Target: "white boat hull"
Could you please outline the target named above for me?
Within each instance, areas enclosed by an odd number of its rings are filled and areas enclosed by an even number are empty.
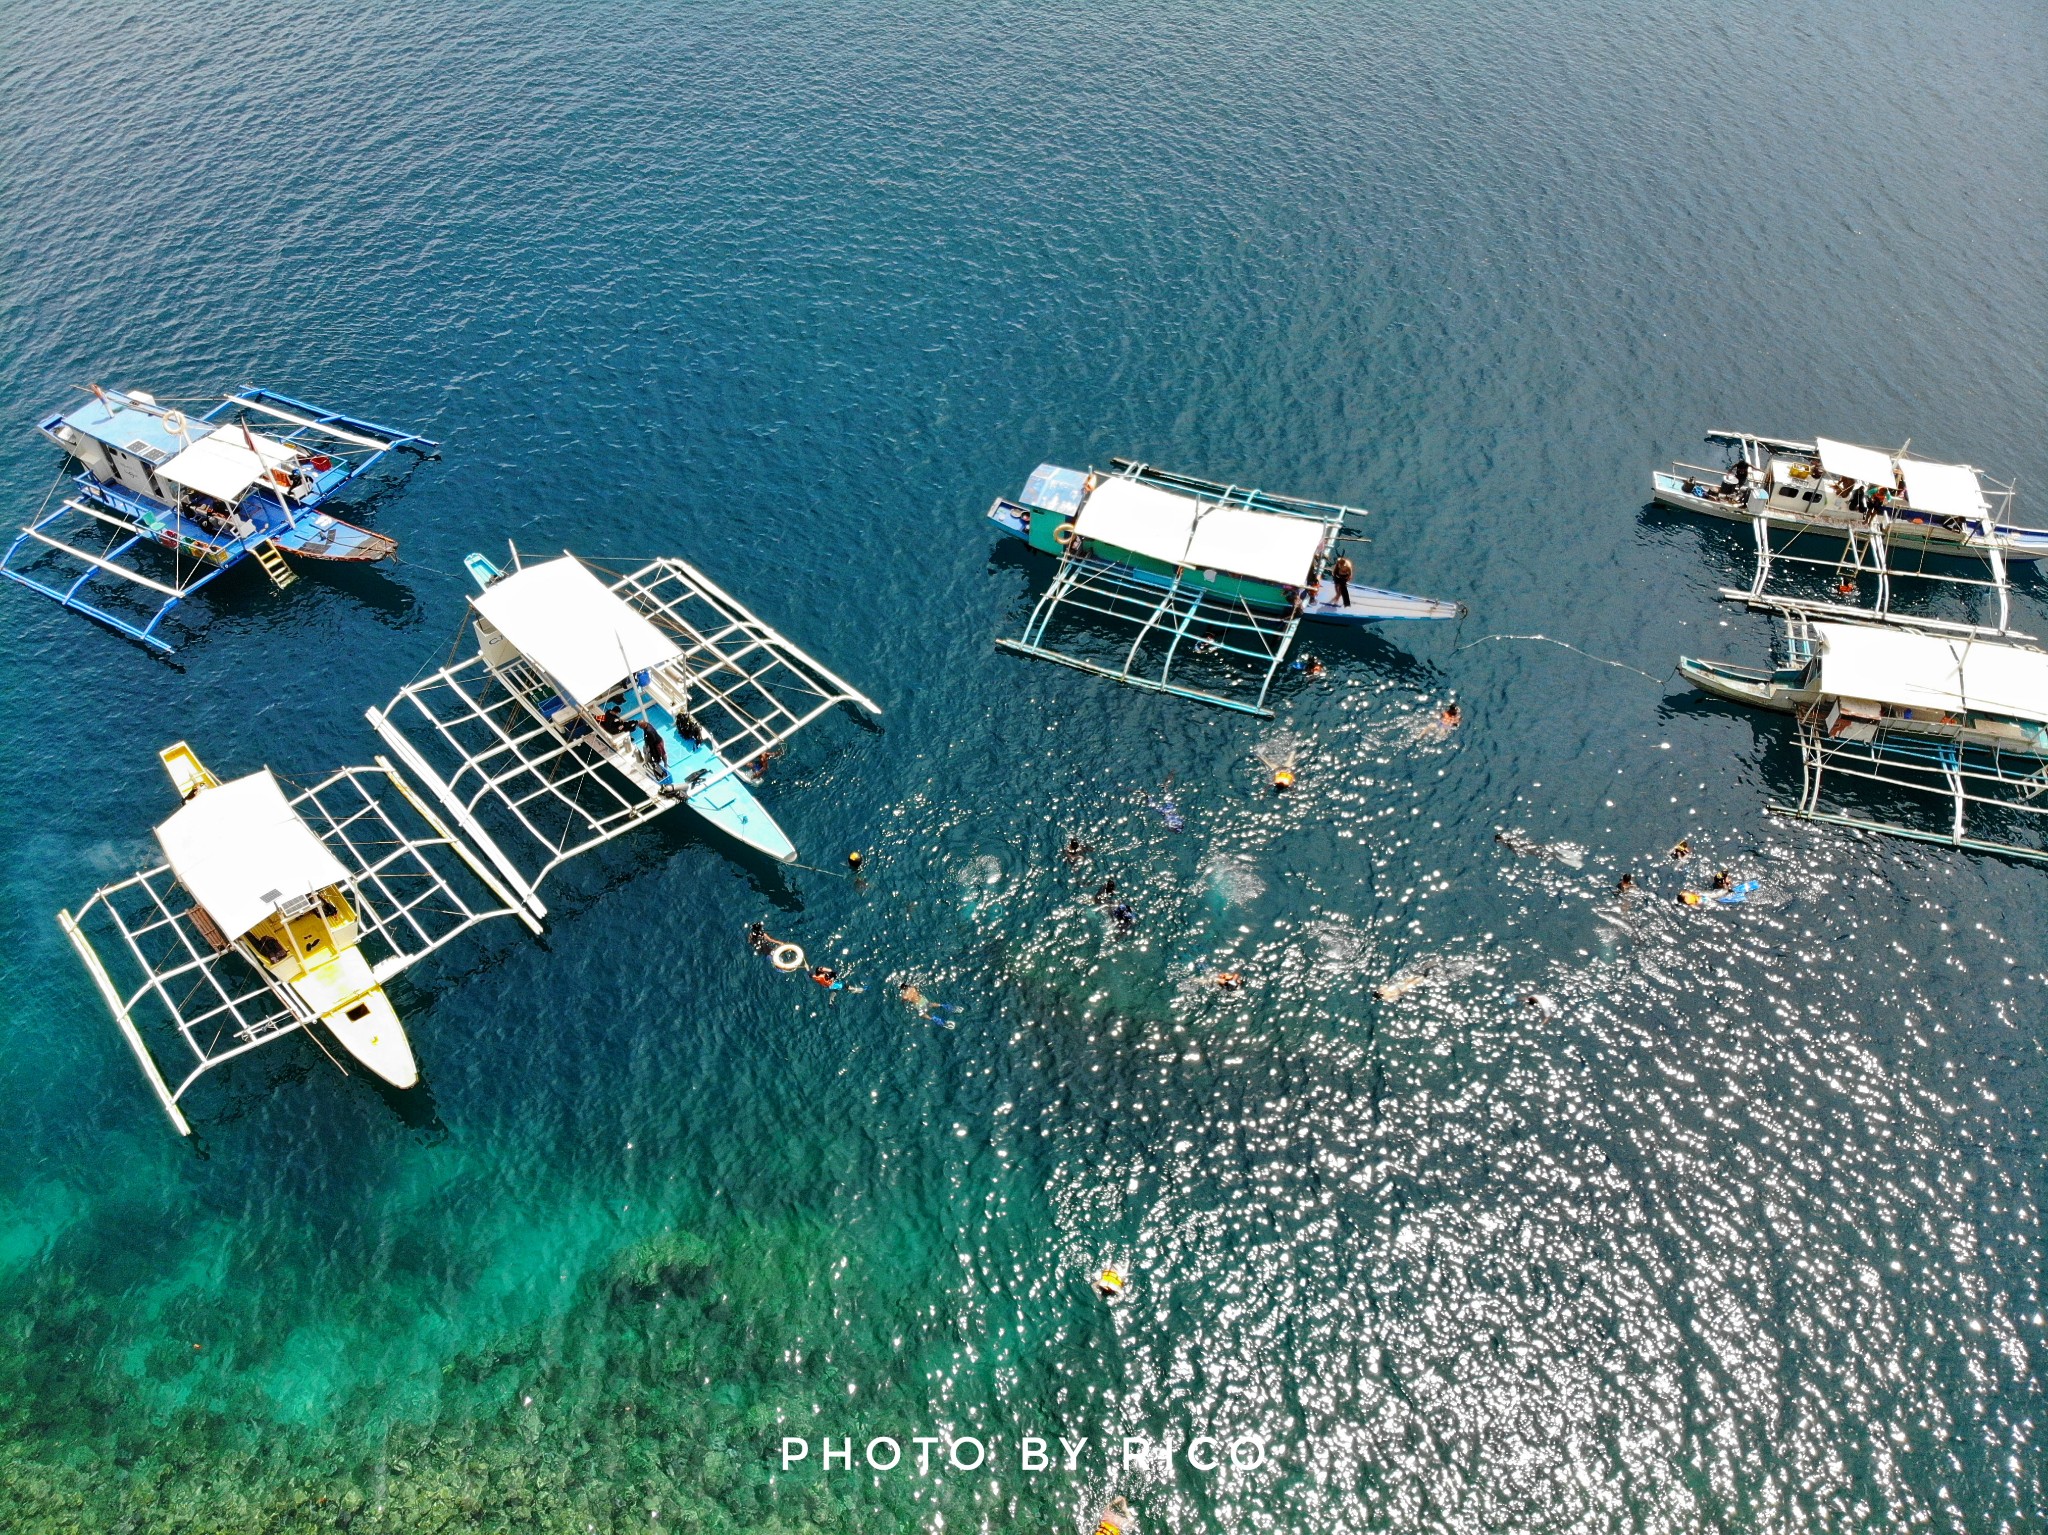
[[[1851,515],[1814,517],[1778,510],[1766,496],[1753,492],[1745,501],[1731,501],[1685,490],[1688,478],[1660,471],[1653,474],[1652,500],[1659,504],[1746,525],[1753,525],[1760,509],[1772,530],[1844,540],[1853,532],[1861,534],[1881,528],[1890,548],[1987,562],[1994,547],[2008,564],[2029,563],[2048,556],[2048,533],[1996,524],[1992,539],[1907,515],[1872,519]]]

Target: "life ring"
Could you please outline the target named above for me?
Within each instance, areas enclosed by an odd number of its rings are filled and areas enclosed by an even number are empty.
[[[1063,547],[1071,543],[1075,536],[1075,524],[1071,522],[1059,524],[1054,530],[1052,536],[1055,543]]]
[[[793,943],[786,942],[777,945],[769,954],[770,962],[778,970],[787,973],[796,971],[802,968],[805,962],[805,954],[801,947]]]
[[[187,420],[183,413],[175,408],[165,411],[162,417],[162,424],[165,430],[175,435],[182,436],[186,430]]]

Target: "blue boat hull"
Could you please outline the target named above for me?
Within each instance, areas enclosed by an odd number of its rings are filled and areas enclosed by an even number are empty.
[[[636,687],[628,691],[624,713],[628,718],[643,719],[657,731],[667,753],[667,767],[661,785],[680,793],[686,806],[717,829],[746,846],[784,864],[796,861],[796,847],[751,791],[743,777],[706,744],[684,740],[670,712]]]

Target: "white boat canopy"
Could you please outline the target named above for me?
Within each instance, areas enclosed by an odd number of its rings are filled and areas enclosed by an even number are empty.
[[[1975,470],[1967,466],[1901,458],[1899,465],[1905,476],[1907,501],[1914,509],[1938,515],[1981,519],[1989,512]]]
[[[203,791],[157,829],[155,835],[176,878],[230,940],[238,939],[271,914],[279,903],[347,882],[348,874],[336,857],[290,804],[268,769]]]
[[[505,575],[471,601],[479,613],[520,653],[547,674],[572,704],[585,705],[596,701],[635,674],[677,659],[682,653],[670,639],[573,556],[567,556]]]
[[[222,426],[177,453],[156,471],[161,477],[230,505],[272,469],[288,469],[297,461],[298,451],[278,440],[257,434],[246,434],[240,425]],[[257,449],[251,452],[251,437]]]
[[[2048,653],[2009,644],[1925,635],[1861,625],[1815,624],[1821,643],[1820,693],[1904,708],[1991,714],[2033,723],[2048,723]]]
[[[1075,522],[1076,536],[1102,542],[1175,565],[1181,562],[1201,507],[1197,500],[1123,478],[1113,476],[1088,495]]]
[[[1076,534],[1172,564],[1217,570],[1279,585],[1306,585],[1329,529],[1325,523],[1311,519],[1208,504],[1124,478],[1110,478],[1089,495],[1075,523]]]
[[[1842,476],[1861,483],[1888,488],[1896,485],[1896,473],[1892,456],[1881,451],[1820,437],[1816,439],[1819,458],[1823,471],[1832,476]]]

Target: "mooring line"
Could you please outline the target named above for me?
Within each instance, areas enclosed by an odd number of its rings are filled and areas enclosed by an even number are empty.
[[[1570,643],[1542,634],[1489,634],[1456,647],[1454,654],[1488,641],[1539,641],[1556,645],[1605,665],[1629,671],[1661,686],[1667,678],[1655,676],[1622,661],[1598,656]]]

